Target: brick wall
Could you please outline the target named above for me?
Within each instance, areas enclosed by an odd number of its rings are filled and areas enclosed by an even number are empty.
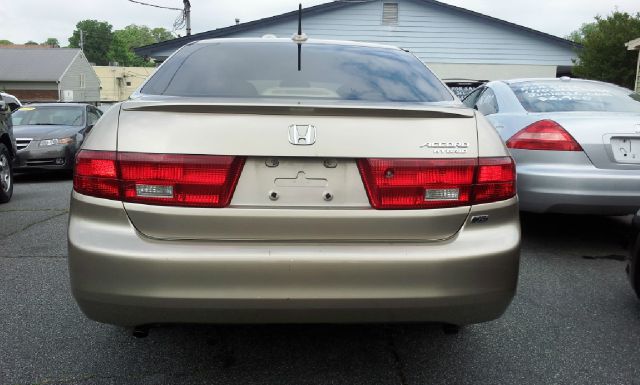
[[[25,90],[11,89],[7,89],[6,92],[15,96],[22,102],[26,102],[43,101],[41,102],[50,101],[58,101],[59,97],[57,90]]]

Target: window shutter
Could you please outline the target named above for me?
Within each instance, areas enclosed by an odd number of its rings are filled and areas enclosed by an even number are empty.
[[[398,25],[398,3],[383,3],[383,7],[382,24],[385,25]]]

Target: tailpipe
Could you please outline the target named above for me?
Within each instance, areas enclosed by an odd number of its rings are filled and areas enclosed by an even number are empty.
[[[147,337],[149,333],[150,327],[149,325],[138,325],[133,328],[132,335],[136,338],[143,338]]]

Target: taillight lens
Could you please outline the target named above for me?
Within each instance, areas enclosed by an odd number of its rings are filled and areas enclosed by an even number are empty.
[[[130,153],[122,153],[82,150],[76,158],[76,166],[74,178],[74,189],[82,194],[128,202],[161,205],[200,207],[225,207],[229,204],[245,161],[245,157],[198,155]]]
[[[469,204],[471,187],[473,180],[476,161],[472,159],[452,160],[414,159],[359,159],[358,166],[372,207],[379,209],[419,209],[460,206]]]
[[[118,178],[117,173],[116,152],[82,150],[77,154],[75,162],[74,179],[74,190],[86,195],[109,199],[119,199],[120,195]]]
[[[228,156],[122,153],[118,153],[118,160],[121,176],[121,183],[124,202],[147,203],[164,205],[211,207],[224,207],[229,204],[244,162],[244,158]]]
[[[373,208],[380,209],[422,209],[455,207],[504,200],[515,196],[515,167],[511,157],[500,157],[498,158],[462,159],[358,159],[358,165],[368,197]]]
[[[553,120],[541,120],[530,125],[521,130],[511,137],[507,142],[507,147],[516,149],[559,151],[582,151],[581,147],[575,140],[563,127]]]
[[[515,165],[511,157],[497,157],[495,158],[479,158],[478,163],[476,182],[473,190],[474,194],[473,204],[488,203],[508,199],[516,195],[516,174]]]

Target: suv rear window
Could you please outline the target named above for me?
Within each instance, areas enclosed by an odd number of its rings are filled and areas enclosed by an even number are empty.
[[[452,101],[453,97],[446,88],[422,62],[411,54],[400,50],[355,46],[306,43],[302,45],[302,70],[298,71],[297,45],[292,42],[265,42],[260,43],[232,42],[199,43],[184,47],[162,65],[141,90],[143,94],[197,97],[292,99],[351,100],[386,102],[431,102]]]
[[[578,80],[550,80],[548,81],[532,81],[512,83],[509,85],[524,108],[530,112],[560,112],[581,111],[640,112],[640,95],[628,89],[604,83]]]

